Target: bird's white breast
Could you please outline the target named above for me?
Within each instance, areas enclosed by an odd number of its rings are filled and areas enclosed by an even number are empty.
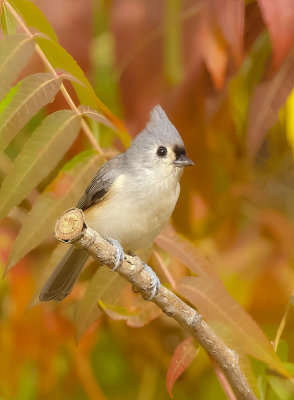
[[[172,174],[162,179],[155,179],[150,175],[136,181],[131,181],[123,174],[115,181],[105,199],[100,203],[91,207],[85,211],[86,223],[104,237],[110,237],[119,241],[122,245],[125,251],[133,251],[150,246],[153,241],[168,221],[173,211],[179,196],[180,186],[176,177]]]

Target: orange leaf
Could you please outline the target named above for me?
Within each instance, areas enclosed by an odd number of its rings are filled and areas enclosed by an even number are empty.
[[[182,374],[195,358],[197,355],[199,350],[195,347],[195,343],[194,338],[190,336],[180,343],[176,349],[173,355],[167,372],[166,381],[166,386],[169,393],[173,399],[172,390],[173,386],[178,377]]]

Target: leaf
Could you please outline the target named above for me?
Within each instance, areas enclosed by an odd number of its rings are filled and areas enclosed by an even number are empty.
[[[77,107],[81,114],[90,118],[95,121],[103,124],[109,127],[114,130],[117,130],[115,126],[106,118],[101,114],[100,114],[95,110],[94,110],[90,108],[92,107],[80,105],[82,106]]]
[[[125,307],[119,305],[109,304],[105,303],[100,299],[99,298],[98,303],[100,307],[111,319],[116,320],[127,320],[128,318],[137,314],[137,311],[131,311],[129,310]]]
[[[7,8],[5,3],[2,3],[1,14],[1,19],[0,17],[1,23],[1,28],[5,36],[6,35],[12,35],[16,33],[17,23],[15,19],[11,13]]]
[[[8,211],[19,203],[30,194],[31,190],[41,182],[57,164],[61,159],[78,135],[81,123],[81,116],[70,110],[63,110],[47,116],[32,134],[25,144],[21,152],[14,161],[11,172],[5,177],[0,190],[0,219],[4,217]]]
[[[290,374],[293,378],[294,376],[294,363],[286,362],[284,364],[287,370]]]
[[[99,267],[97,271],[91,280],[87,288],[84,296],[77,306],[75,319],[77,342],[83,334],[102,314],[102,312],[98,305],[98,300],[102,300],[103,303],[107,303],[113,305],[115,304],[119,295],[123,288],[127,285],[127,281],[112,271],[107,267]]]
[[[0,41],[0,101],[4,96],[8,92],[11,85],[15,80],[26,64],[31,56],[34,50],[35,46],[35,42],[34,38],[26,35],[15,35],[11,36],[8,36]]]
[[[268,375],[267,378],[269,383],[274,391],[279,397],[280,399],[285,400],[293,400],[294,396],[294,385],[292,381],[290,379],[282,378],[281,377]]]
[[[171,255],[177,258],[181,261],[192,271],[196,274],[200,276],[210,276],[221,282],[220,278],[218,276],[210,263],[204,255],[191,243],[186,239],[183,238],[178,234],[175,231],[171,226],[167,226],[156,239],[155,241],[158,246],[165,250]]]
[[[226,40],[229,44],[232,50],[232,52],[238,65],[240,65],[243,57],[243,43],[244,27],[245,9],[245,5],[244,0],[236,0],[232,1],[228,0],[215,0],[216,12],[216,16],[224,36]]]
[[[125,320],[128,326],[137,328],[142,327],[162,314],[162,310],[153,303],[143,300],[141,296],[136,294],[132,292],[125,296],[125,291],[123,291],[117,301],[124,304],[127,297],[127,306],[113,305],[107,304],[100,301],[99,300],[99,304],[107,315],[111,318],[115,320]]]
[[[168,368],[166,379],[166,386],[169,394],[173,399],[172,390],[173,386],[175,382],[179,377],[187,368],[196,357],[199,351],[199,346],[197,349],[195,346],[195,341],[193,337],[190,336],[181,342],[175,350]]]
[[[258,151],[263,141],[267,131],[277,120],[279,110],[285,102],[294,85],[294,49],[293,49],[278,72],[270,79],[260,84],[255,87],[253,96],[250,102],[248,120],[247,147],[249,155],[253,158]]]
[[[277,68],[281,64],[292,44],[294,35],[294,5],[293,0],[258,0],[259,5],[263,19],[268,28],[270,34],[274,55],[273,59],[274,67]]]
[[[56,77],[53,73],[39,73],[29,76],[17,84],[18,89],[0,115],[0,152],[2,152],[19,131],[41,108],[52,100],[60,88],[61,80],[60,76]],[[5,103],[5,97],[3,101]]]
[[[145,326],[148,323],[152,321],[158,317],[162,314],[162,310],[154,304],[154,303],[143,300],[140,295],[136,295],[135,299],[133,303],[133,308],[137,311],[135,315],[132,315],[127,318],[126,323],[128,326],[137,328]]]
[[[94,109],[99,109],[109,121],[115,125],[118,130],[118,134],[125,145],[128,146],[130,142],[130,138],[122,121],[115,117],[112,113],[102,102],[96,95],[91,85],[81,69],[71,55],[62,47],[58,43],[39,37],[37,41],[41,49],[43,50],[51,64],[55,68],[60,68],[65,70],[78,79],[83,85],[73,82],[74,87],[81,104],[87,105]]]
[[[250,315],[230,296],[221,282],[206,276],[200,277],[186,277],[181,280],[176,288],[176,292],[183,296],[196,307],[205,318],[208,323],[212,324],[215,331],[225,341],[228,346],[231,346],[237,350],[239,348],[243,351],[263,361],[287,377],[288,373],[274,351],[272,346],[268,339]]]
[[[80,154],[64,166],[57,176],[37,199],[31,211],[28,215],[14,244],[13,248],[8,260],[7,271],[22,257],[37,246],[53,232],[54,225],[57,219],[63,211],[75,205],[86,188],[89,182],[101,164],[101,158],[91,152],[87,152]]]
[[[9,2],[14,8],[21,16],[25,22],[28,27],[32,27],[45,34],[49,37],[54,41],[59,41],[51,25],[46,18],[42,12],[33,2],[26,0],[10,0]]]

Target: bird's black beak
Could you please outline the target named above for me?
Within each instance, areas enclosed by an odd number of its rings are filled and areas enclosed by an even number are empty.
[[[194,165],[194,162],[185,155],[183,154],[182,154],[173,162],[175,166],[179,167],[192,166]]]

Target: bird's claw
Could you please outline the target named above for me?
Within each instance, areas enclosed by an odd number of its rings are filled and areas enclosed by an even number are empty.
[[[110,238],[105,239],[115,248],[116,252],[116,259],[114,264],[113,271],[117,269],[118,266],[120,266],[124,259],[124,252],[122,247],[120,243],[117,240]]]
[[[158,292],[160,288],[160,281],[158,277],[151,267],[149,266],[145,263],[143,263],[144,265],[145,270],[148,272],[151,278],[150,292],[151,292],[150,296],[149,296],[148,300],[151,300]]]

